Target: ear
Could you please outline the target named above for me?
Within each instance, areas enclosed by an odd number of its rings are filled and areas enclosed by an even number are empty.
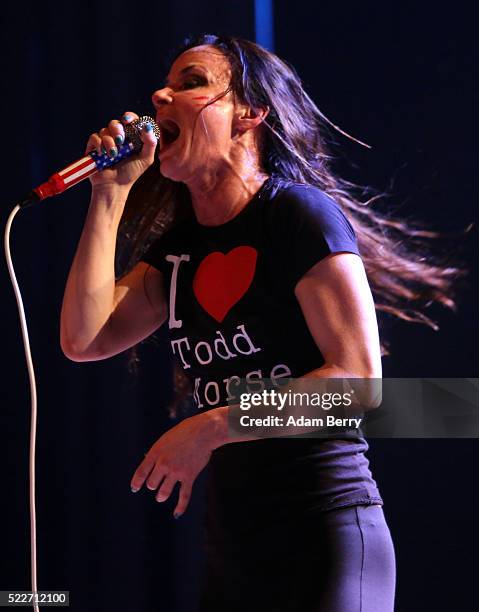
[[[257,127],[259,125],[264,121],[269,112],[269,108],[262,108],[254,109],[248,106],[241,106],[236,110],[233,122],[233,129],[235,133],[242,134]]]

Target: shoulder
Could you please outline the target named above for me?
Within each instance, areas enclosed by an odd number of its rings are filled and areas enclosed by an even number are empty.
[[[285,227],[290,233],[296,229],[300,230],[307,227],[323,232],[326,237],[337,232],[346,233],[353,239],[355,235],[352,225],[342,208],[333,198],[324,191],[314,185],[298,183],[284,180],[278,180],[270,187],[269,196],[268,212],[271,216],[272,221]]]
[[[277,205],[283,205],[286,209],[290,209],[321,214],[333,210],[341,210],[339,204],[329,195],[324,191],[315,185],[299,183],[287,181],[281,181],[275,188],[273,200]]]
[[[353,227],[337,203],[327,194],[316,186],[282,181],[272,186],[265,201],[264,212],[269,243],[274,261],[279,263],[287,288],[293,289],[304,274],[320,261],[330,254],[347,252],[360,255],[358,242]]]

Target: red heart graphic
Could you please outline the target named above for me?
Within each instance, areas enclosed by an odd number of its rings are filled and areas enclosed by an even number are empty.
[[[228,312],[241,298],[249,288],[253,279],[256,265],[257,255],[256,249],[248,246],[241,246],[233,249],[226,255],[220,252],[214,252],[205,257],[198,267],[193,280],[193,288],[196,298],[202,307],[218,322],[222,322]]]

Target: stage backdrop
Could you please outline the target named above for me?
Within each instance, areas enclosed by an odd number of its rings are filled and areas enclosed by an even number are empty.
[[[88,182],[43,205],[20,212],[13,225],[11,241],[13,257],[25,303],[38,385],[37,487],[39,588],[70,590],[72,610],[192,611],[197,598],[202,559],[200,552],[203,478],[198,482],[188,513],[177,522],[172,519],[173,503],[157,504],[151,492],[130,493],[129,479],[151,444],[173,424],[164,410],[171,395],[171,363],[163,329],[140,349],[140,373],[136,379],[127,373],[125,355],[95,363],[74,363],[65,358],[59,347],[59,318],[63,289],[88,206]],[[350,180],[392,193],[382,205],[441,230],[460,231],[475,218],[478,199],[476,119],[478,94],[474,71],[478,61],[471,18],[458,8],[441,9],[435,2],[410,8],[377,3],[370,5],[274,1],[268,37],[277,52],[297,68],[310,94],[330,120],[373,147],[369,151],[335,133],[336,169]],[[17,198],[69,162],[81,157],[88,135],[127,110],[151,113],[150,94],[164,81],[170,53],[187,34],[209,31],[253,38],[269,25],[255,21],[254,1],[201,3],[181,1],[137,5],[120,0],[97,2],[10,3],[2,7],[2,227]],[[370,440],[369,459],[385,500],[385,510],[395,541],[398,564],[397,611],[474,609],[477,495],[478,441],[466,440]],[[1,272],[3,354],[0,417],[2,502],[1,507],[0,590],[29,589],[28,454],[30,392],[14,296],[3,260]],[[384,359],[385,377],[478,377],[476,276],[473,272],[455,315],[436,308],[430,313],[441,325],[440,331],[385,319],[382,333],[391,346],[391,356]],[[477,231],[449,245],[472,269],[478,263]]]

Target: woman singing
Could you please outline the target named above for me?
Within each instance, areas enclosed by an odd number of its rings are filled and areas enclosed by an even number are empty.
[[[382,509],[383,501],[365,456],[368,446],[359,429],[331,438],[231,439],[227,429],[228,406],[240,378],[256,384],[264,378],[381,378],[381,355],[376,309],[407,319],[429,321],[410,304],[437,301],[451,306],[446,294],[455,270],[444,270],[408,253],[390,233],[408,235],[407,225],[384,218],[354,198],[351,184],[333,175],[323,136],[327,121],[304,91],[295,71],[275,55],[247,40],[207,35],[187,42],[173,61],[164,86],[153,93],[152,101],[162,134],[159,144],[148,124],[142,132],[142,153],[91,177],[92,200],[66,286],[61,318],[61,345],[65,355],[78,362],[105,359],[136,345],[166,323],[175,362],[188,380],[198,412],[163,434],[148,452],[131,479],[133,492],[146,485],[162,503],[179,483],[175,518],[185,513],[197,475],[208,465],[208,488],[206,532],[207,564],[201,612],[270,611],[279,612],[388,612],[394,610],[395,552]],[[116,146],[124,141],[124,126],[138,117],[131,111],[90,137],[86,149],[117,155]],[[129,242],[131,260],[126,273],[115,279],[115,255],[119,228]]]

